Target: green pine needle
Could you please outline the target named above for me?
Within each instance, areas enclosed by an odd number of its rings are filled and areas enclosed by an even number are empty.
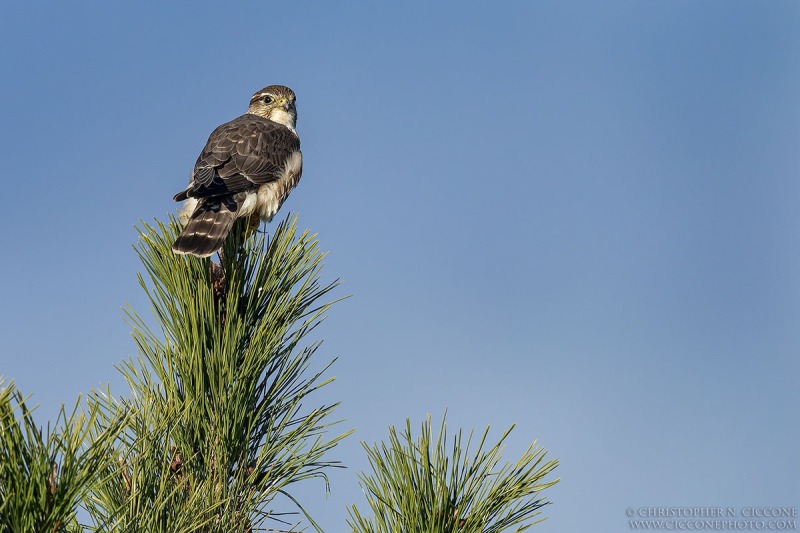
[[[48,428],[46,432],[36,425],[25,399],[12,382],[4,383],[0,378],[0,533],[21,532],[49,533],[81,531],[74,514],[78,504],[92,484],[101,482],[110,460],[109,449],[125,419],[118,415],[108,418],[105,429],[88,438],[99,414],[96,409],[90,407],[88,413],[80,407],[80,398],[69,415],[62,404],[53,432]]]
[[[321,285],[319,279],[323,257],[314,234],[298,231],[295,216],[279,224],[268,242],[260,233],[246,238],[244,223],[237,225],[223,248],[224,284],[217,283],[211,260],[173,254],[171,246],[180,228],[174,217],[169,223],[143,224],[135,248],[146,270],[139,281],[149,298],[156,327],[152,327],[132,309],[125,309],[139,355],[119,366],[133,393],[129,401],[114,400],[110,393],[95,393],[92,399],[100,411],[111,415],[123,405],[133,413],[117,446],[117,460],[109,469],[109,478],[95,490],[87,507],[98,531],[250,531],[277,514],[272,501],[293,483],[310,478],[322,479],[327,490],[327,469],[341,466],[326,455],[348,432],[331,437],[332,416],[337,404],[307,408],[310,394],[334,380],[326,375],[332,361],[315,372],[318,342],[306,342],[307,335],[322,321],[333,302],[321,302],[339,282]],[[297,501],[300,514],[306,512]],[[102,431],[105,420],[96,427]]]
[[[479,439],[473,453],[473,431],[465,438],[460,429],[449,445],[444,418],[436,438],[432,435],[430,415],[423,424],[420,436],[413,438],[409,419],[401,433],[391,426],[388,443],[364,445],[373,473],[359,475],[372,516],[364,515],[354,504],[349,510],[348,524],[354,532],[375,533],[498,533],[511,530],[523,531],[535,524],[541,508],[549,503],[539,495],[541,491],[557,483],[558,479],[547,481],[543,479],[559,465],[557,460],[544,461],[545,451],[534,442],[515,464],[507,463],[499,466],[503,444],[513,427],[506,431],[495,445],[487,446],[488,426]]]

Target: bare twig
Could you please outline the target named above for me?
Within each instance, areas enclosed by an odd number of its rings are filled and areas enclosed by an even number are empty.
[[[52,465],[52,470],[48,481],[49,491],[51,496],[54,495],[57,489],[57,481],[58,467],[57,463],[53,462]]]
[[[121,454],[118,460],[121,470],[121,474],[123,481],[125,485],[126,492],[130,493],[131,489],[131,477],[123,458]]]

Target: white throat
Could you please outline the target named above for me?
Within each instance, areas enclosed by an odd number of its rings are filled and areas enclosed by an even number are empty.
[[[282,109],[278,108],[279,109],[273,109],[270,114],[269,120],[276,122],[285,126],[291,130],[292,132],[296,134],[295,127],[295,118],[293,115]]]

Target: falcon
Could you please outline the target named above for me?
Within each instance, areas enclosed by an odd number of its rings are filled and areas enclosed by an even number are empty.
[[[296,119],[295,94],[289,87],[271,84],[252,95],[247,113],[218,127],[212,132],[193,169],[188,187],[174,196],[174,201],[185,201],[180,218],[188,221],[172,247],[175,253],[207,257],[220,250],[236,219],[249,216],[254,228],[262,220],[270,222],[292,189],[297,185],[302,173],[302,157],[299,138],[295,130]]]

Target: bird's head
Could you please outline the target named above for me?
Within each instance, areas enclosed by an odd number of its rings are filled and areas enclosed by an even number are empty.
[[[248,110],[248,113],[254,114],[281,124],[293,130],[295,127],[297,116],[295,104],[296,97],[294,92],[288,87],[280,85],[270,85],[258,91],[252,96]]]

